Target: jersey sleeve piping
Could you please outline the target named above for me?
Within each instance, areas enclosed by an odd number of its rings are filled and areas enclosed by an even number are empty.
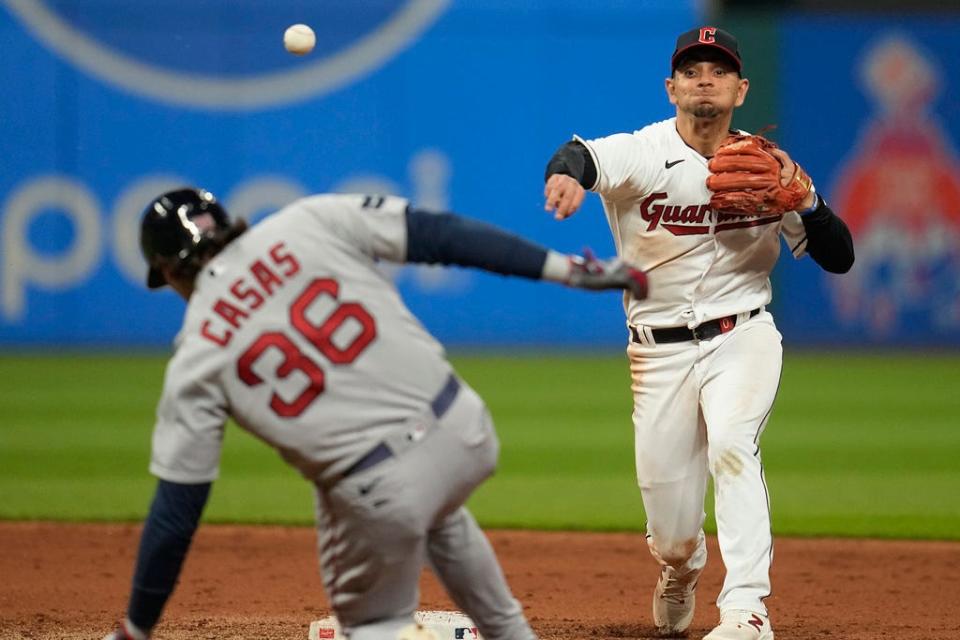
[[[807,236],[805,234],[791,249],[791,253],[797,258],[803,257],[807,240]]]

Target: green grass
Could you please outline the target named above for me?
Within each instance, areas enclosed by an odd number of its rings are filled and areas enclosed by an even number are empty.
[[[777,534],[960,539],[960,355],[787,354],[779,398],[762,444]],[[485,526],[563,529],[640,530],[645,518],[634,482],[629,380],[625,357],[614,353],[595,357],[528,354],[522,357],[455,356],[456,368],[486,398],[496,421],[503,448],[498,473],[476,493],[469,504]],[[152,422],[165,361],[161,356],[4,355],[0,366],[0,519],[137,520],[143,517],[155,482],[147,473]],[[221,473],[205,517],[207,521],[311,523],[313,500],[310,487],[269,448],[232,425],[227,434]]]

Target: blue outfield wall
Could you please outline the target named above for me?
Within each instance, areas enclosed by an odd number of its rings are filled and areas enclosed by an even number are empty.
[[[560,224],[542,210],[542,168],[554,149],[574,132],[590,137],[630,129],[673,114],[661,88],[676,34],[697,23],[696,2],[635,2],[387,0],[348,2],[325,0],[230,0],[129,2],[122,0],[0,0],[0,51],[5,69],[0,126],[0,345],[168,345],[179,325],[183,305],[172,293],[148,294],[136,242],[138,213],[153,194],[181,183],[200,183],[218,194],[234,214],[255,220],[300,195],[322,191],[393,192],[424,206],[472,214],[562,250],[614,251],[600,206],[593,196],[579,215]],[[944,72],[960,55],[953,19],[786,16],[781,23],[780,141],[809,171],[824,194],[852,225],[858,245],[858,266],[845,278],[826,277],[809,261],[780,260],[774,309],[787,340],[795,343],[960,344],[960,276],[956,146],[960,140],[956,81]],[[618,346],[626,339],[620,299],[462,270],[403,267],[394,272],[409,307],[447,344]],[[279,44],[284,28],[294,22],[309,23],[318,33],[318,48],[309,56],[291,57]]]
[[[574,220],[559,224],[542,210],[543,167],[555,148],[577,131],[599,134],[670,114],[661,88],[676,34],[696,23],[692,1],[653,0],[641,2],[501,1],[392,0],[342,1],[165,0],[144,3],[121,0],[0,0],[0,59],[4,60],[0,163],[0,345],[168,345],[182,318],[182,304],[172,293],[150,294],[141,286],[144,268],[137,252],[137,216],[152,195],[169,186],[195,182],[215,192],[234,214],[255,219],[303,194],[324,191],[393,192],[421,206],[450,209],[484,219],[563,250],[611,254],[613,247],[599,204],[593,202]],[[441,340],[452,344],[618,345],[625,335],[620,296],[587,294],[469,271],[404,267],[395,276],[410,307]],[[307,57],[290,56],[280,46],[284,28],[295,22],[309,23],[318,33],[318,48]]]
[[[887,15],[883,16],[788,16],[780,23],[780,140],[793,157],[803,164],[835,210],[843,216],[855,237],[856,263],[850,273],[839,277],[823,273],[809,260],[782,259],[777,269],[776,320],[786,338],[796,343],[846,343],[889,346],[960,346],[960,116],[960,83],[955,72],[960,55],[960,40],[953,36],[960,27],[960,16]]]

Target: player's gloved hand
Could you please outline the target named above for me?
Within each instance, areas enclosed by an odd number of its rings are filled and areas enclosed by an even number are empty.
[[[136,627],[129,619],[124,619],[113,631],[104,636],[103,640],[148,640],[150,634]]]
[[[812,181],[805,171],[774,143],[759,135],[731,134],[725,138],[708,164],[710,173],[705,184],[712,193],[710,204],[713,210],[732,215],[757,216],[774,216],[808,206],[813,200],[811,193]]]
[[[649,292],[649,285],[646,273],[618,258],[607,260],[597,260],[590,251],[585,251],[585,257],[574,256],[570,257],[570,272],[566,283],[573,287],[592,290],[621,289],[629,290],[635,299],[642,300],[646,298]]]

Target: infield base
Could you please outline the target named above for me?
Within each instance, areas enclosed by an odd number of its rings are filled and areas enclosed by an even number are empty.
[[[417,611],[414,615],[416,621],[435,633],[439,640],[483,640],[474,622],[466,615],[457,611]],[[336,618],[331,616],[311,622],[309,629],[308,640],[347,640],[341,632]]]

